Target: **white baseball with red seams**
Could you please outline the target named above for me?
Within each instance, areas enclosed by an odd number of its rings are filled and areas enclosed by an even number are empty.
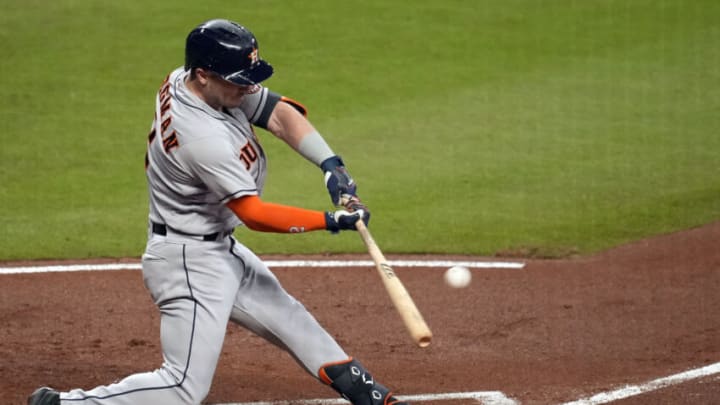
[[[447,270],[444,274],[444,279],[447,285],[454,288],[462,288],[466,287],[470,284],[472,277],[470,270],[466,267],[462,266],[453,266]]]

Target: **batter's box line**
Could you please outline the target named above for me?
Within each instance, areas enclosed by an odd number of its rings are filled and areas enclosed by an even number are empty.
[[[397,399],[414,402],[453,400],[472,399],[483,405],[517,405],[517,402],[508,397],[503,393],[499,391],[479,391],[477,392],[440,393],[432,394],[404,395],[395,396]],[[213,404],[216,405],[299,405],[325,405],[350,404],[347,400],[336,398],[338,399],[320,399],[290,400],[263,402],[255,402],[233,403]]]
[[[696,379],[706,377],[720,373],[720,362],[701,367],[654,380],[638,385],[628,385],[614,390],[596,394],[590,397],[584,398],[571,402],[567,402],[561,405],[600,405],[643,394],[680,384]]]

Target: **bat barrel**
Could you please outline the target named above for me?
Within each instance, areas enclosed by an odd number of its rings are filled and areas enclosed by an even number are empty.
[[[400,315],[405,325],[416,344],[422,348],[428,347],[431,343],[432,339],[432,333],[421,315],[409,293],[390,266],[365,225],[360,219],[355,225],[368,250],[376,266],[376,268],[390,297],[393,304]]]

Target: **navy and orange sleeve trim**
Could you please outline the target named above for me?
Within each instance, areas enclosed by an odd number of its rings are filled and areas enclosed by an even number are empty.
[[[284,102],[290,105],[294,108],[301,114],[305,117],[307,117],[308,113],[307,109],[304,105],[297,101],[291,98],[285,96],[281,96],[280,101]]]

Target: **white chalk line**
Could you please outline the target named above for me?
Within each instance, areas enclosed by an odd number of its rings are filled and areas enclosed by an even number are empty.
[[[476,392],[442,393],[432,394],[404,395],[395,396],[398,399],[411,402],[416,402],[448,400],[473,399],[482,404],[487,405],[515,405],[518,403],[499,391],[478,391]],[[294,405],[298,404],[303,405],[333,405],[348,404],[349,402],[340,398],[335,398],[331,399],[318,399],[292,400],[257,402],[230,403],[216,404],[214,405]]]
[[[0,274],[19,274],[62,272],[93,271],[132,270],[140,270],[142,265],[138,262],[128,263],[88,264],[76,264],[41,266],[0,267]],[[455,266],[462,266],[470,268],[501,269],[523,269],[526,263],[518,262],[486,261],[419,260],[389,260],[389,264],[394,267],[438,267],[445,268]],[[269,267],[287,268],[308,267],[333,267],[337,268],[350,267],[374,267],[374,262],[367,260],[264,260]]]
[[[610,391],[599,393],[587,398],[583,398],[575,401],[562,404],[563,405],[596,405],[603,404],[657,390],[690,381],[691,380],[709,376],[720,373],[720,362],[710,365],[650,381],[639,385],[629,385]]]
[[[653,380],[640,385],[629,385],[610,391],[599,393],[589,397],[566,403],[561,405],[599,405],[654,391],[700,378],[720,373],[720,362]],[[515,405],[519,403],[499,391],[480,391],[472,392],[409,395],[396,397],[399,399],[412,402],[448,400],[473,399],[484,405]],[[231,403],[215,404],[218,405],[290,405],[294,404],[311,405],[335,405],[350,403],[342,399],[308,399],[304,400],[292,400],[257,402]]]

